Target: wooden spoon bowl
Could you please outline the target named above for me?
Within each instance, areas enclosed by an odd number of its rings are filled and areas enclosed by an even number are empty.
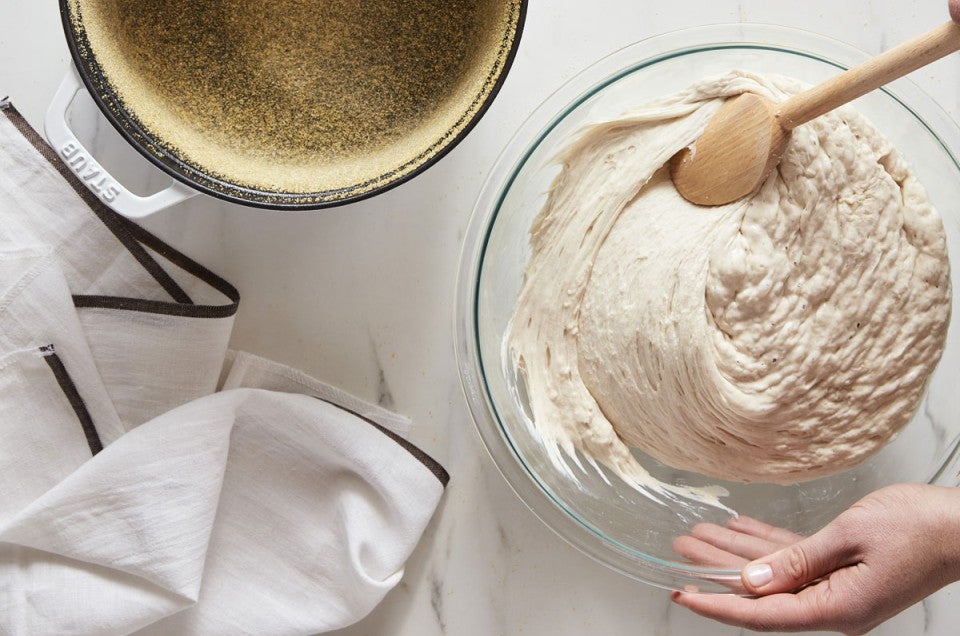
[[[680,151],[670,162],[671,175],[678,192],[686,199],[698,205],[721,205],[735,201],[757,190],[777,165],[794,128],[930,63],[960,49],[960,23],[951,21],[795,96],[780,104],[776,104],[759,95],[746,93],[729,99],[707,125],[703,133],[693,146]],[[951,19],[960,19],[960,0],[952,0],[950,4]]]

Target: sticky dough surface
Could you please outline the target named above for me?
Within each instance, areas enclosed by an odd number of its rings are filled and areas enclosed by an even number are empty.
[[[584,129],[560,155],[562,170],[531,230],[532,253],[507,339],[509,353],[524,375],[535,425],[548,444],[601,461],[627,480],[642,482],[649,478],[627,448],[632,445],[671,466],[726,480],[795,483],[842,471],[876,453],[911,417],[944,347],[950,301],[949,269],[942,221],[902,157],[864,118],[846,106],[795,130],[778,170],[754,196],[723,207],[694,207],[677,195],[664,165],[676,151],[694,142],[724,97],[748,90],[779,100],[800,89],[793,81],[733,72],[619,118]]]

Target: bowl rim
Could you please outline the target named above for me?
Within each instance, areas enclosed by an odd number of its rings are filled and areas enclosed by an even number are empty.
[[[702,592],[732,593],[739,584],[740,570],[702,568],[671,562],[633,550],[604,535],[565,506],[526,464],[506,432],[489,389],[480,345],[477,312],[481,270],[491,231],[504,199],[527,160],[556,126],[581,104],[607,86],[643,68],[682,55],[719,49],[763,49],[805,56],[843,70],[872,56],[848,43],[809,30],[764,23],[725,23],[685,28],[651,36],[621,48],[593,62],[557,88],[518,127],[493,164],[477,198],[462,244],[455,291],[454,342],[462,390],[479,437],[497,468],[515,494],[549,529],[570,545],[601,564],[628,577],[665,589],[682,590],[693,584]],[[901,78],[880,90],[900,104],[925,127],[960,173],[960,128],[943,107],[908,78]],[[930,479],[938,480],[947,464],[959,464],[960,448],[955,448],[943,467]],[[807,48],[813,44],[819,49],[815,52]]]

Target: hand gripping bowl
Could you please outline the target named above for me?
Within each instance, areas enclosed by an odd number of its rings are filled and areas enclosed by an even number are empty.
[[[456,145],[485,112],[503,82],[518,46],[527,0],[393,0],[378,2],[275,0],[268,2],[191,0],[59,0],[63,24],[74,64],[48,111],[45,127],[48,140],[95,195],[126,217],[144,216],[200,192],[245,205],[283,209],[310,209],[341,205],[377,194],[419,174]],[[175,179],[170,187],[150,197],[136,196],[111,177],[83,147],[66,124],[66,113],[75,95],[84,85],[108,121],[144,156]]]
[[[506,480],[537,516],[574,547],[623,574],[663,588],[723,592],[739,591],[739,571],[701,568],[685,562],[672,551],[671,542],[703,520],[723,524],[730,514],[717,507],[655,503],[612,475],[589,467],[566,474],[554,466],[530,423],[514,373],[504,355],[503,338],[517,298],[529,253],[528,231],[559,168],[551,160],[575,131],[585,124],[608,118],[733,68],[792,76],[812,85],[868,57],[841,43],[806,32],[761,25],[722,25],[675,32],[631,45],[583,71],[537,108],[506,147],[483,188],[470,223],[461,260],[456,301],[456,345],[463,388],[481,438]],[[701,487],[718,483],[730,492],[722,503],[739,512],[805,535],[814,532],[866,493],[887,484],[905,481],[957,485],[960,468],[960,335],[956,323],[948,331],[946,348],[915,417],[888,446],[863,464],[840,474],[793,486],[725,483],[667,467],[638,453],[641,463],[663,482]],[[932,100],[908,80],[900,80],[854,103],[907,158],[944,219],[953,279],[960,270],[960,129]],[[957,293],[953,293],[952,316],[960,314]]]

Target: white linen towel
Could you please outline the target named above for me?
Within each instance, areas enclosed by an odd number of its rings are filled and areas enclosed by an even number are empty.
[[[313,634],[344,627],[365,616],[401,578],[404,565],[438,504],[448,478],[442,467],[403,438],[407,420],[282,365],[226,348],[240,295],[231,285],[131,222],[111,212],[73,176],[8,103],[0,107],[0,475],[0,634]]]

